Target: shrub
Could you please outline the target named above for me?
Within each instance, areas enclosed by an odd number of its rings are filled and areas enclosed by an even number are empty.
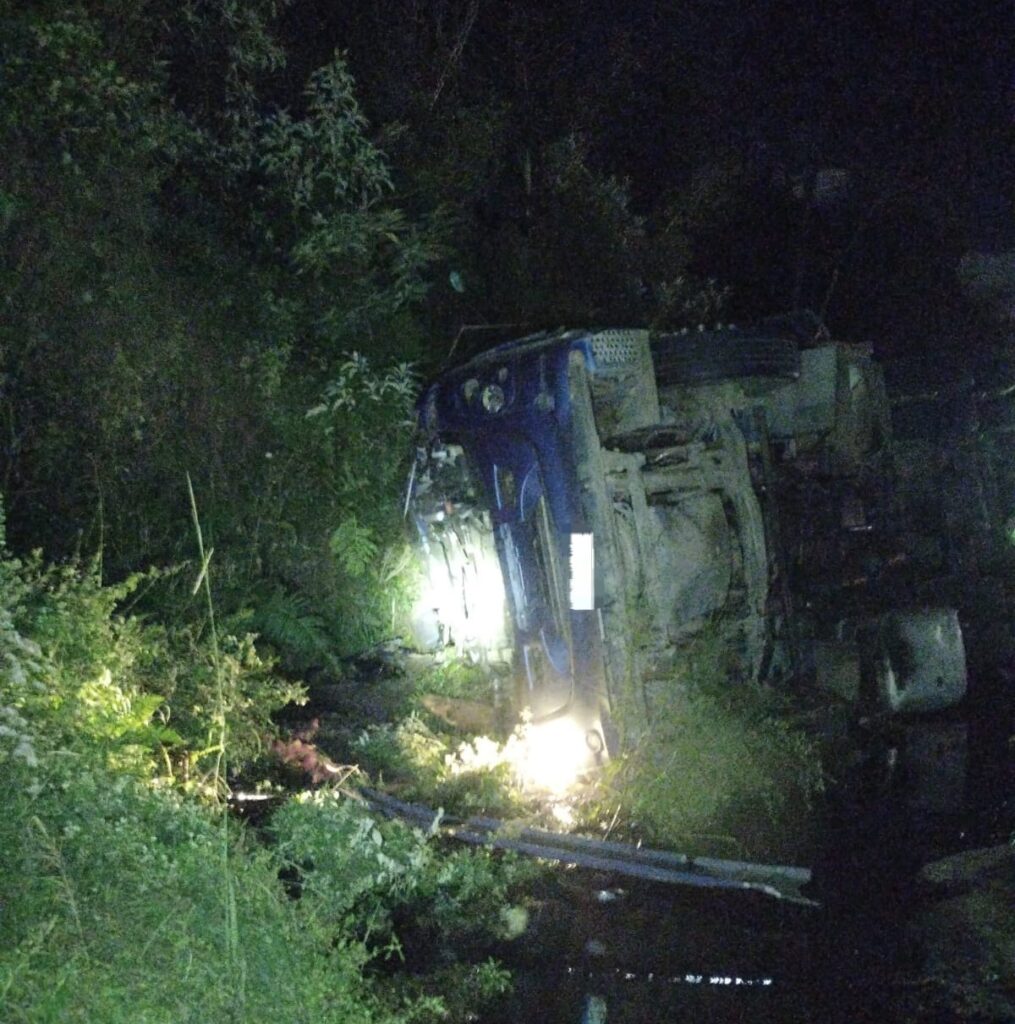
[[[378,821],[365,806],[334,791],[319,790],[288,802],[273,815],[272,830],[277,842],[276,853],[292,876],[298,878],[301,903],[338,936],[355,932],[373,948],[389,953],[400,952],[399,920],[426,934],[427,957],[448,963],[464,945],[479,945],[510,937],[510,913],[519,888],[537,869],[515,858],[462,848],[444,854],[424,832],[398,821]]]
[[[407,900],[414,890],[420,873],[432,857],[421,832],[399,822],[384,823],[376,821],[363,805],[331,791],[318,790],[290,800],[272,816],[272,829],[277,841],[276,853],[285,867],[298,876],[301,897],[337,936],[362,924],[364,938],[390,937],[390,909],[393,903]]]
[[[804,842],[814,796],[823,788],[820,756],[816,745],[794,721],[790,705],[771,690],[733,678],[727,653],[717,636],[706,635],[688,649],[672,677],[652,690],[650,723],[628,751],[609,765],[599,800],[623,808],[627,818],[654,842],[673,847],[728,855],[756,857],[793,854]]]
[[[279,693],[247,641],[222,640],[217,654],[192,630],[179,637],[114,611],[136,581],[119,588],[103,587],[93,568],[46,568],[37,560],[0,559],[0,660],[4,667],[0,722],[0,1001],[11,1024],[167,1022],[199,1020],[208,1024],[404,1022],[462,1017],[505,988],[505,971],[491,962],[445,969],[431,984],[423,976],[404,983],[364,970],[381,950],[398,951],[394,914],[432,916],[447,949],[465,934],[499,936],[513,871],[485,854],[442,857],[422,833],[397,823],[376,823],[359,804],[323,792],[287,806],[277,815],[275,848],[264,848],[215,801],[198,801],[170,775],[155,776],[154,751],[170,742],[196,764],[210,752],[186,745],[188,738],[220,740],[222,712],[235,724],[224,733],[242,744],[244,724],[256,730]],[[171,668],[178,653],[184,661],[165,689],[171,701],[206,692],[208,705],[174,717],[162,697],[144,688]],[[300,872],[300,900],[289,899],[278,879],[284,870]],[[453,974],[462,984],[450,1004],[439,997],[439,985]],[[185,719],[184,736],[171,735],[165,721]]]
[[[520,786],[517,760],[522,748],[517,737],[510,737],[504,745],[483,736],[454,746],[447,738],[431,730],[420,717],[413,714],[396,725],[380,725],[364,730],[354,744],[362,768],[407,799],[420,801],[462,817],[480,812],[502,816],[513,816],[525,810],[532,812],[536,807],[526,805]]]
[[[27,560],[0,560],[0,606],[7,629],[0,628],[0,653],[10,665],[10,705],[44,722],[47,735],[61,749],[88,753],[112,767],[146,774],[157,757],[162,768],[197,786],[206,782],[217,756],[219,714],[216,673],[221,673],[225,694],[224,714],[233,757],[239,762],[257,755],[272,729],[271,712],[303,696],[303,688],[279,678],[257,653],[252,635],[222,637],[217,663],[208,637],[198,625],[162,627],[116,611],[143,584],[164,573],[135,574],[117,585],[103,585],[97,564],[45,566],[37,553]]]
[[[224,832],[221,817],[172,791],[155,789],[74,755],[61,755],[33,736],[38,765],[12,757],[11,737],[0,736],[5,812],[0,822],[0,984],[6,1020],[13,1022],[115,1022],[203,1020],[207,1022],[394,1021],[360,975],[367,953],[350,935],[339,934],[286,898],[277,881],[278,863],[266,852],[250,848],[236,832]]]

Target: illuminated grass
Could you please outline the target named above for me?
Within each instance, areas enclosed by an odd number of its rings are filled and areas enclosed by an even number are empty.
[[[594,802],[596,814],[612,813],[620,821],[655,844],[702,853],[758,859],[799,854],[806,845],[814,799],[823,787],[819,749],[795,722],[786,703],[768,689],[731,679],[727,657],[719,644],[703,640],[691,650],[671,680],[653,689],[651,722],[628,751],[608,766]]]

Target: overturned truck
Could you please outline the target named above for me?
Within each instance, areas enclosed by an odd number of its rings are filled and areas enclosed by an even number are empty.
[[[947,608],[909,607],[882,584],[891,570],[894,517],[889,415],[881,370],[866,349],[833,341],[788,319],[759,327],[652,335],[644,330],[562,330],[535,334],[494,348],[446,371],[426,388],[420,400],[418,445],[406,504],[417,531],[429,585],[415,617],[418,639],[428,645],[453,643],[512,683],[513,705],[540,723],[568,721],[594,757],[613,754],[650,726],[686,650],[708,628],[734,656],[730,686],[746,681],[789,688],[832,718],[882,722],[915,721],[961,702],[967,683],[958,616]]]

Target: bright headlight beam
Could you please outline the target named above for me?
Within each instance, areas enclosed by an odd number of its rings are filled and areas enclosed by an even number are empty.
[[[504,587],[499,562],[492,543],[484,543],[478,534],[469,538],[467,544],[463,544],[457,535],[447,531],[439,542],[433,543],[426,561],[426,581],[413,615],[421,620],[436,615],[436,620],[444,629],[444,642],[451,641],[465,650],[482,650],[488,652],[504,645],[505,617],[506,613]]]
[[[530,726],[524,738],[524,760],[520,767],[525,782],[533,787],[546,790],[555,795],[562,795],[576,780],[578,775],[589,766],[590,750],[585,741],[585,733],[575,721],[565,717]]]
[[[524,787],[557,798],[564,797],[581,772],[590,767],[594,756],[581,727],[569,717],[533,725],[521,725],[503,745],[484,735],[462,744],[456,753],[445,758],[447,766],[454,775],[508,765],[517,782]]]

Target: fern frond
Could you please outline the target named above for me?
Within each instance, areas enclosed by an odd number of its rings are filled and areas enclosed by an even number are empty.
[[[265,640],[278,650],[285,660],[298,665],[309,665],[318,660],[331,644],[324,621],[309,605],[305,598],[287,591],[280,586],[276,586],[253,610],[252,627]]]
[[[330,549],[341,567],[348,575],[354,578],[362,577],[375,562],[378,556],[378,545],[371,528],[360,524],[354,515],[344,519],[332,533],[329,541]]]

